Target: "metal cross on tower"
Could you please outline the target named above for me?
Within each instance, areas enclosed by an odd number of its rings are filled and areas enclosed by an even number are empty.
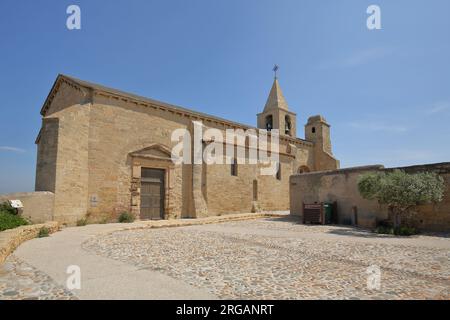
[[[274,74],[274,78],[277,79],[277,71],[279,68],[279,67],[276,63],[273,68]]]

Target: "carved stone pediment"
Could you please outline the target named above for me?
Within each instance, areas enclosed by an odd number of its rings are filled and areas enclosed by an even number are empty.
[[[171,156],[171,150],[165,146],[160,144],[154,144],[152,145],[147,147],[130,153],[130,157],[145,158],[172,161]]]

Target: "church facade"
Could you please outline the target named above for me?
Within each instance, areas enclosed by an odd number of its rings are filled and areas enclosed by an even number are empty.
[[[93,222],[115,221],[121,212],[131,212],[139,219],[159,219],[192,218],[231,213],[289,210],[289,177],[295,173],[339,169],[339,161],[332,155],[329,125],[322,116],[310,117],[305,126],[305,140],[297,137],[297,115],[290,110],[281,90],[278,80],[275,78],[263,111],[257,115],[257,126],[253,128],[246,125],[84,81],[59,74],[41,110],[42,126],[35,143],[38,145],[35,191],[49,191],[54,193],[54,220],[71,224],[84,217]],[[275,175],[261,175],[261,164],[241,163],[233,159],[222,164],[190,163],[178,163],[173,161],[172,152],[175,142],[171,140],[173,132],[179,128],[194,134],[194,123],[200,123],[206,128],[219,129],[225,137],[226,129],[251,130],[264,129],[268,131],[279,129],[278,167]],[[251,146],[246,139],[244,145],[245,152],[250,152]],[[204,140],[201,147],[206,148],[211,141]],[[235,148],[233,141],[230,148]]]

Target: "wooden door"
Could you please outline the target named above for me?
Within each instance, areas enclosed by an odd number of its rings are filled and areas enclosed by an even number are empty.
[[[141,197],[140,218],[143,220],[145,220],[152,219],[150,220],[161,219],[164,217],[164,202],[165,192],[164,181],[165,171],[160,169],[142,168],[141,175],[141,192],[140,199]]]

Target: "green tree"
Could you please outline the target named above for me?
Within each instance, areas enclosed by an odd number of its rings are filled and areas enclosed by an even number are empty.
[[[401,170],[396,170],[386,173],[382,172],[374,173],[367,173],[360,176],[358,182],[358,189],[362,197],[369,200],[376,200],[381,204],[387,205],[393,214],[394,222],[394,227],[399,227],[401,223],[401,218],[413,214],[412,209],[418,205],[430,203],[436,203],[442,201],[444,190],[444,182],[443,178],[434,173],[425,172],[413,174],[408,174]]]

